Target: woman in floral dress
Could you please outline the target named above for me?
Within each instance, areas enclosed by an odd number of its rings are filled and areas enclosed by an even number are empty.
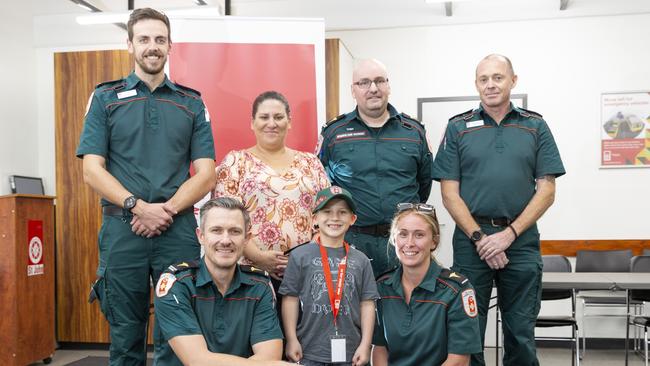
[[[281,278],[287,263],[287,258],[284,252],[297,245],[310,241],[312,237],[311,211],[314,198],[317,192],[330,185],[322,165],[316,155],[291,149],[285,145],[286,136],[291,127],[290,108],[286,99],[280,92],[268,91],[259,95],[253,103],[251,128],[256,136],[256,145],[246,149],[229,152],[217,168],[217,183],[212,197],[227,196],[239,198],[250,212],[252,227],[252,238],[244,251],[243,263],[252,264],[267,271],[276,281]]]

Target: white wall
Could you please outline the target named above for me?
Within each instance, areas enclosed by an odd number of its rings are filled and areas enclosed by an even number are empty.
[[[7,176],[12,174],[34,176],[39,176],[39,165],[37,157],[39,146],[39,131],[36,127],[36,101],[35,84],[36,80],[35,69],[35,54],[32,45],[33,33],[32,28],[31,9],[29,5],[22,2],[0,2],[0,12],[3,16],[3,20],[0,24],[0,32],[3,36],[3,52],[0,58],[0,79],[3,85],[0,92],[0,195],[11,193]]]
[[[600,92],[650,90],[650,50],[647,46],[650,35],[650,14],[632,15],[423,27],[358,31],[330,32],[326,36],[341,39],[356,58],[377,58],[387,65],[392,89],[391,102],[399,109],[411,115],[417,114],[417,98],[477,95],[473,83],[476,64],[488,53],[501,53],[510,57],[520,80],[514,93],[528,93],[528,108],[543,114],[551,129],[558,144],[567,174],[558,179],[556,201],[539,223],[542,239],[650,239],[650,227],[647,207],[650,202],[647,193],[650,182],[650,169],[599,169],[600,147]],[[590,336],[612,337],[625,335],[621,321],[602,320],[588,324]],[[451,237],[453,222],[445,211],[440,215],[443,226],[443,242],[438,257],[446,265],[452,265]],[[434,184],[432,198],[438,210],[443,211],[438,184]],[[436,145],[441,136],[430,136],[430,140]],[[444,125],[446,121],[424,121]],[[553,307],[545,307],[544,311],[554,311]]]

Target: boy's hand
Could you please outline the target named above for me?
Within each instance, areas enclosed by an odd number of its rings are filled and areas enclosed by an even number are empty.
[[[353,356],[352,361],[352,365],[355,366],[361,366],[365,365],[369,362],[370,358],[370,356],[371,348],[366,346],[360,345],[356,350]]]
[[[288,359],[294,362],[298,362],[299,361],[303,358],[302,349],[300,344],[298,340],[296,339],[291,340],[287,339],[287,343],[285,347],[285,352]]]

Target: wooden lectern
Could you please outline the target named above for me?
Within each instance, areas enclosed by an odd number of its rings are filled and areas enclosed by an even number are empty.
[[[0,252],[2,256],[0,260],[0,365],[23,366],[41,360],[49,363],[55,348],[54,316],[55,312],[54,223],[54,214],[53,197],[36,195],[14,194],[0,197]]]

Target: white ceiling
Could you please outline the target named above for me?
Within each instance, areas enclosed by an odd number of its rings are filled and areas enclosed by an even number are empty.
[[[452,16],[446,16],[444,3],[426,4],[424,0],[231,0],[232,15],[248,16],[299,17],[311,17],[324,18],[327,31],[432,25],[458,24],[557,18],[650,13],[650,0],[568,0],[567,10],[560,10],[561,0],[466,0],[454,2],[452,6]],[[68,0],[31,0],[33,16],[72,14],[86,14],[89,13]],[[135,0],[135,7],[152,7],[159,9],[183,8],[196,6],[194,0]],[[106,11],[126,11],[128,2],[124,0],[86,0],[96,7]],[[212,5],[223,4],[223,0],[205,0]]]

